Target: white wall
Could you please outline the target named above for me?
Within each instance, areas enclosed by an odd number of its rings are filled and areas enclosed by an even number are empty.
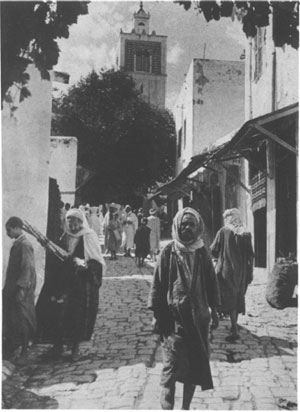
[[[230,61],[212,60],[194,59],[194,86],[193,107],[194,129],[193,136],[194,140],[193,145],[193,150],[195,154],[202,152],[205,147],[208,147],[221,137],[226,135],[243,124],[244,120],[244,61]]]
[[[299,56],[298,51],[290,46],[286,46],[281,48],[276,48],[276,91],[277,89],[276,98],[276,108],[279,109],[291,104],[298,102],[299,98]]]
[[[182,144],[181,157],[177,158],[176,171],[176,175],[184,168],[186,167],[189,161],[194,154],[193,151],[193,77],[194,73],[193,68],[193,62],[189,68],[173,110],[174,117],[177,137],[177,148],[178,146],[178,133],[181,127],[182,129]],[[186,144],[184,147],[184,121],[186,121]]]
[[[57,182],[61,195],[61,200],[65,203],[69,203],[73,205],[75,201],[76,175],[77,159],[77,139],[74,137],[66,137],[52,136],[50,143],[50,161],[49,176],[57,180]]]
[[[182,154],[177,163],[177,174],[181,170],[186,167],[192,157],[202,152],[213,145],[216,141],[234,130],[240,128],[244,121],[244,89],[245,85],[244,70],[244,62],[240,61],[227,61],[215,60],[193,59],[186,76],[173,111],[175,119],[177,135],[180,128],[182,128],[182,140],[184,140],[184,120],[186,120],[186,146],[182,145]]]
[[[6,235],[4,228],[5,223],[10,216],[17,216],[27,220],[39,229],[42,233],[46,234],[48,203],[49,167],[49,150],[51,115],[51,98],[52,86],[50,81],[41,80],[40,73],[31,65],[28,70],[30,76],[29,89],[32,95],[20,103],[16,100],[17,109],[12,117],[8,106],[5,102],[2,113],[2,195],[3,204],[2,208],[3,242],[2,246],[3,254],[3,280],[5,275],[10,249],[12,242]],[[45,252],[32,236],[28,235],[34,246],[35,252],[38,281],[36,293],[39,293],[44,277]]]
[[[161,76],[154,74],[148,73],[136,72],[131,74],[136,84],[137,89],[141,91],[141,84],[143,88],[142,94],[145,101],[151,104],[153,104],[163,108],[165,107],[166,85],[166,76]]]
[[[265,28],[266,32],[262,56],[262,75],[257,79],[254,78],[255,68],[255,60],[254,39],[249,41],[248,51],[246,54],[246,106],[246,120],[257,117],[297,102],[299,98],[298,93],[298,76],[299,70],[298,51],[287,45],[275,48],[272,36],[272,21],[271,24]],[[275,70],[275,97],[273,87],[273,70]],[[275,99],[273,103],[273,95]]]

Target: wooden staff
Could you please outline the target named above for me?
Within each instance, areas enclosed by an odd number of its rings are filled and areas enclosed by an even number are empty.
[[[37,229],[26,221],[24,219],[23,221],[23,229],[28,233],[35,237],[40,244],[44,247],[50,251],[62,261],[66,261],[69,256],[68,252],[67,252],[63,249],[57,245],[45,236]]]

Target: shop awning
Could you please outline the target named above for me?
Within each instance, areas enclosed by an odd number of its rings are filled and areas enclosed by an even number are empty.
[[[233,134],[227,135],[227,139],[223,138],[219,140],[223,142],[219,144],[216,142],[212,149],[207,149],[199,155],[192,157],[187,167],[182,170],[177,176],[177,177],[166,183],[161,186],[152,196],[152,198],[161,195],[165,195],[170,196],[174,199],[182,197],[182,195],[189,196],[191,189],[194,187],[195,179],[189,178],[189,176],[207,163],[209,163],[213,157],[218,151],[222,149],[231,138]]]
[[[182,193],[190,189],[187,177],[202,167],[209,168],[213,168],[213,164],[217,163],[226,169],[226,167],[223,162],[236,159],[243,157],[250,161],[259,169],[260,168],[251,157],[251,153],[256,151],[259,146],[268,138],[295,155],[298,156],[297,142],[291,142],[291,136],[286,136],[285,131],[288,125],[295,124],[298,120],[298,102],[284,108],[250,120],[244,123],[242,127],[237,132],[233,133],[232,138],[228,141],[216,147],[201,153],[191,158],[190,163],[179,173],[177,177],[162,186],[154,193],[152,197],[164,194],[170,196],[182,197]],[[243,186],[245,190],[249,191],[242,182],[238,182]]]
[[[230,152],[243,156],[245,151],[254,150],[260,145],[262,141],[269,139],[275,142],[287,150],[296,155],[298,155],[298,148],[296,147],[297,141],[293,144],[289,142],[289,138],[285,133],[288,125],[294,124],[295,126],[298,119],[298,103],[294,104],[281,109],[247,121],[238,131],[232,139],[219,152],[216,157],[221,159],[224,154]]]

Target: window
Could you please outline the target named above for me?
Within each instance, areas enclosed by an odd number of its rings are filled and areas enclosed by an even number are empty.
[[[125,39],[125,62],[124,66],[126,71],[143,71],[150,72],[154,74],[161,74],[161,43],[157,42],[145,41],[134,41]]]
[[[181,156],[182,144],[182,127],[178,132],[178,148],[177,146],[178,152],[178,158],[182,157]]]
[[[256,36],[254,40],[254,52],[255,62],[254,81],[258,81],[262,74],[263,68],[263,49],[265,42],[266,31],[265,27],[258,27]]]
[[[150,56],[148,52],[144,51],[142,52],[137,52],[136,57],[136,71],[150,72]]]
[[[184,150],[186,147],[186,118],[184,121],[184,134],[183,132],[184,138]]]

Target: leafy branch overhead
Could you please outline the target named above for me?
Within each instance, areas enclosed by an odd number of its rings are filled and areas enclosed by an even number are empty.
[[[172,176],[175,159],[175,126],[173,118],[167,110],[160,109],[145,102],[141,97],[131,76],[121,71],[110,70],[99,73],[94,71],[84,78],[76,85],[70,88],[67,95],[54,102],[53,106],[54,116],[52,124],[52,134],[78,137],[78,164],[96,173],[100,188],[104,193],[106,185],[117,188],[119,192],[133,193],[137,190],[143,190],[159,181],[165,181]]]
[[[76,23],[79,15],[84,15],[88,13],[88,2],[76,1],[53,1],[43,2],[21,1],[0,1],[1,19],[1,47],[2,67],[1,84],[2,88],[1,95],[1,101],[5,100],[9,101],[10,97],[7,92],[12,85],[16,85],[21,91],[21,99],[26,98],[30,94],[26,86],[29,80],[28,72],[26,74],[26,69],[29,63],[34,63],[39,70],[43,79],[49,79],[49,72],[57,63],[59,55],[59,48],[56,39],[69,37],[69,26]]]
[[[183,6],[185,10],[189,10],[193,4],[198,11],[203,14],[207,22],[214,20],[219,20],[223,17],[236,17],[243,22],[243,30],[247,37],[255,37],[258,27],[264,27],[269,25],[270,14],[273,13],[273,38],[276,47],[281,47],[285,44],[290,45],[294,48],[298,49],[299,45],[299,33],[298,29],[299,19],[299,2],[297,1],[232,1],[193,1],[174,1]]]

